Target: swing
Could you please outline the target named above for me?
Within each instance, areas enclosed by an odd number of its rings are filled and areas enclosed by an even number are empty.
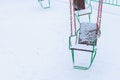
[[[43,9],[50,8],[50,0],[38,0],[38,1]]]
[[[93,61],[96,55],[96,50],[97,50],[96,46],[97,44],[97,40],[100,36],[101,32],[100,34],[100,29],[97,30],[96,25],[95,23],[81,23],[81,29],[80,27],[77,31],[77,34],[75,35],[70,36],[69,39],[69,47],[72,53],[73,65],[75,62],[74,61],[74,57],[75,51],[74,53],[75,50],[80,51],[84,51],[93,53],[91,55],[90,65],[86,67],[80,66],[78,66],[74,65],[74,68],[77,69],[82,69],[86,70],[89,69],[92,64]]]
[[[100,28],[101,21],[102,7],[102,0],[100,0],[99,3],[98,9],[97,22],[95,23],[86,22],[80,23],[79,28],[77,31],[76,30],[74,36],[71,32],[71,36],[69,38],[69,49],[71,50],[72,56],[73,66],[75,69],[79,69],[86,70],[90,68],[96,55],[97,47],[96,48],[97,44],[97,40],[100,36],[101,33]],[[82,51],[89,52],[91,53],[90,61],[90,64],[88,66],[76,65],[75,62],[75,51],[84,52]],[[74,27],[76,26],[75,24]],[[72,27],[71,28],[72,30]]]
[[[90,22],[90,17],[92,13],[92,9],[91,2],[90,0],[73,0],[73,4],[75,12],[75,14],[78,20],[79,18],[78,19],[79,16],[88,15],[89,19]],[[78,21],[80,21],[79,19]]]

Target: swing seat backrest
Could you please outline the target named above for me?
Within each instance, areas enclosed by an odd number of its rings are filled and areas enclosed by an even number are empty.
[[[75,11],[78,10],[85,9],[85,1],[83,0],[73,0],[73,3]]]
[[[94,45],[95,46],[97,42],[97,31],[98,31],[95,23],[81,23],[80,26],[80,30],[78,34],[79,35],[78,38],[78,44],[83,44],[90,45]]]
[[[92,9],[91,2],[89,0],[85,1],[87,0],[74,0],[73,2],[75,13],[76,15],[80,16],[88,14],[91,14],[92,13]],[[89,1],[89,2],[88,3],[88,1]]]

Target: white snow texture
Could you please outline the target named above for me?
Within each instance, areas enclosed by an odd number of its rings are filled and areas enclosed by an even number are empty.
[[[120,50],[119,52],[120,46],[120,35],[119,37],[120,31],[120,13],[119,15],[120,10],[120,6],[116,6],[105,4],[103,6],[103,10],[101,28],[101,35],[97,42],[97,54],[95,59],[90,69],[88,70],[81,70],[73,69],[72,59],[71,54],[71,52],[68,47],[69,43],[68,44],[70,33],[70,19],[69,0],[51,0],[51,3],[50,8],[46,9],[42,9],[40,5],[37,0],[1,0],[0,3],[0,80],[119,80],[120,78]],[[97,5],[96,7],[97,2],[92,2],[93,6],[93,12],[98,10],[97,9]],[[79,57],[81,57],[82,53],[80,51]],[[97,19],[93,19],[91,20],[95,20]],[[76,59],[80,59],[78,58],[76,57]]]

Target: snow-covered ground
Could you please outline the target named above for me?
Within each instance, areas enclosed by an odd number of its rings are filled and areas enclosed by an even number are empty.
[[[98,40],[97,49],[97,54],[92,66],[89,70],[79,70],[73,69],[72,60],[70,51],[68,47],[68,38],[70,35],[70,30],[69,9],[69,0],[51,0],[51,8],[46,9],[42,9],[37,0],[4,0],[5,1],[0,1],[0,80],[119,80],[120,78],[119,73],[120,75],[120,57],[119,59],[120,53],[119,49],[120,39],[120,26],[119,28],[120,20],[120,7],[116,7],[108,5],[104,5],[103,8],[103,12],[101,28],[101,32],[102,32],[101,36]],[[96,6],[93,6],[93,10],[96,10]],[[94,5],[97,2],[93,2]]]

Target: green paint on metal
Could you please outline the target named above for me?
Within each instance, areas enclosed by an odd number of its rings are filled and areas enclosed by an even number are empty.
[[[44,6],[42,2],[46,0],[38,0],[38,1],[43,9],[50,8],[50,0],[47,0],[47,4],[46,2],[47,6]]]
[[[113,1],[108,0],[104,0],[103,3],[106,4],[112,5],[115,6],[120,6],[120,1],[118,4],[118,0],[111,0]],[[90,1],[98,2],[100,0],[92,0]]]
[[[72,56],[73,66],[74,64],[74,50],[71,50]]]
[[[101,33],[101,31],[99,29],[97,37],[93,40],[92,39],[93,46],[92,44],[93,48],[91,53],[90,64],[87,66],[79,66],[74,64],[75,62],[74,58],[75,52],[74,53],[75,50],[70,48],[71,44],[71,37],[76,37],[80,30],[80,28],[76,31],[78,32],[74,35],[71,35],[69,38],[69,48],[71,51],[72,57],[73,67],[74,69],[87,70],[90,68],[95,58],[96,54],[97,48],[95,48],[95,41],[98,40],[96,39],[100,37]]]
[[[74,63],[74,53],[75,55],[74,50],[71,50],[72,56],[73,65],[74,69],[87,70],[90,68],[96,55],[96,49],[94,49],[91,55],[90,62],[89,66],[78,66],[77,64],[77,67]]]

